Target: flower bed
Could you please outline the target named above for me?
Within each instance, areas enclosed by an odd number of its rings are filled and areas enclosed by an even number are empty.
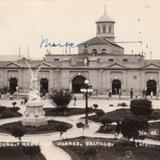
[[[20,146],[22,147],[18,146],[2,146],[4,147],[0,147],[0,159],[3,160],[13,160],[11,159],[20,160],[24,159],[31,160],[46,160],[46,159],[42,153],[41,154],[40,146]]]
[[[69,154],[72,158],[72,160],[152,160],[150,159],[159,160],[160,158],[160,156],[159,147],[157,146],[152,147],[148,146],[139,146],[132,142],[112,139],[100,138],[82,137],[78,137],[76,138],[59,141],[60,143],[67,141],[71,144],[71,142],[81,142],[79,143],[83,145],[66,145],[67,143],[64,143],[65,145],[61,146],[56,145],[61,148]],[[82,144],[90,142],[95,145],[89,145],[87,146]],[[112,144],[114,145],[99,145],[97,144],[103,144]],[[54,144],[56,143],[54,142],[53,142]]]
[[[23,115],[17,111],[21,108],[17,107],[10,107],[0,106],[0,119],[10,118],[15,117],[20,117]]]
[[[18,127],[20,128],[24,128],[25,132],[25,134],[40,134],[54,132],[58,132],[61,127],[63,127],[67,130],[73,127],[72,126],[72,125],[68,123],[57,121],[50,120],[52,121],[48,121],[48,125],[44,125],[36,127],[30,126],[26,126],[24,127],[20,121],[16,122],[8,123],[1,125],[0,126],[0,132],[11,133],[13,129]]]

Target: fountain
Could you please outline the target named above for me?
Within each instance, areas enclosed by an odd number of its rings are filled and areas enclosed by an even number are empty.
[[[45,116],[45,112],[43,110],[43,104],[42,104],[40,95],[39,88],[38,78],[39,72],[41,68],[42,62],[41,64],[37,70],[33,71],[27,61],[25,61],[30,71],[31,77],[30,89],[29,93],[29,97],[28,101],[26,105],[26,110],[23,117],[22,124],[24,126],[36,126],[47,125],[48,123],[48,122]]]

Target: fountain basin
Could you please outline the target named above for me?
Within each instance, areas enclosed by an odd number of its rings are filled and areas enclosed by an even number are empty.
[[[43,110],[41,101],[34,100],[36,101],[29,101],[26,106],[26,112],[25,110],[22,122],[22,125],[25,126],[33,126],[37,127],[35,126],[47,125],[48,123],[48,121],[46,117],[45,116],[45,112]]]

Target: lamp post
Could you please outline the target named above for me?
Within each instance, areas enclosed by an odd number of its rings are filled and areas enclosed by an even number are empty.
[[[85,93],[85,102],[86,100],[85,107],[85,127],[89,127],[88,122],[88,93],[92,93],[93,92],[93,88],[92,90],[91,86],[87,85],[89,84],[89,80],[85,80],[85,85],[82,89],[81,87],[81,92]]]

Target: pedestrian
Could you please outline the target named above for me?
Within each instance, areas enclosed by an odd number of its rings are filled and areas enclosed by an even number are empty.
[[[130,93],[130,99],[134,98],[133,97],[133,88],[131,88]]]
[[[76,103],[77,99],[75,95],[74,95],[73,99],[74,101],[73,105],[76,106]]]
[[[117,88],[114,88],[114,94],[117,94]]]
[[[156,93],[156,99],[158,99],[158,90]]]
[[[17,94],[19,91],[19,86],[17,84],[16,89]]]
[[[121,99],[121,93],[122,95],[121,89],[119,89],[119,99]]]
[[[144,94],[145,92],[145,99],[147,96],[147,91],[146,88]]]
[[[22,105],[24,105],[24,100],[22,99],[20,103]]]
[[[116,121],[117,124],[115,130],[115,140],[117,138],[121,131],[121,125],[119,121]]]
[[[109,89],[109,95],[108,93],[109,100],[111,98],[112,94],[111,89]]]
[[[150,94],[152,100],[153,97],[153,94],[152,90]]]
[[[145,96],[145,89],[143,89],[142,92],[142,98],[146,97]]]

